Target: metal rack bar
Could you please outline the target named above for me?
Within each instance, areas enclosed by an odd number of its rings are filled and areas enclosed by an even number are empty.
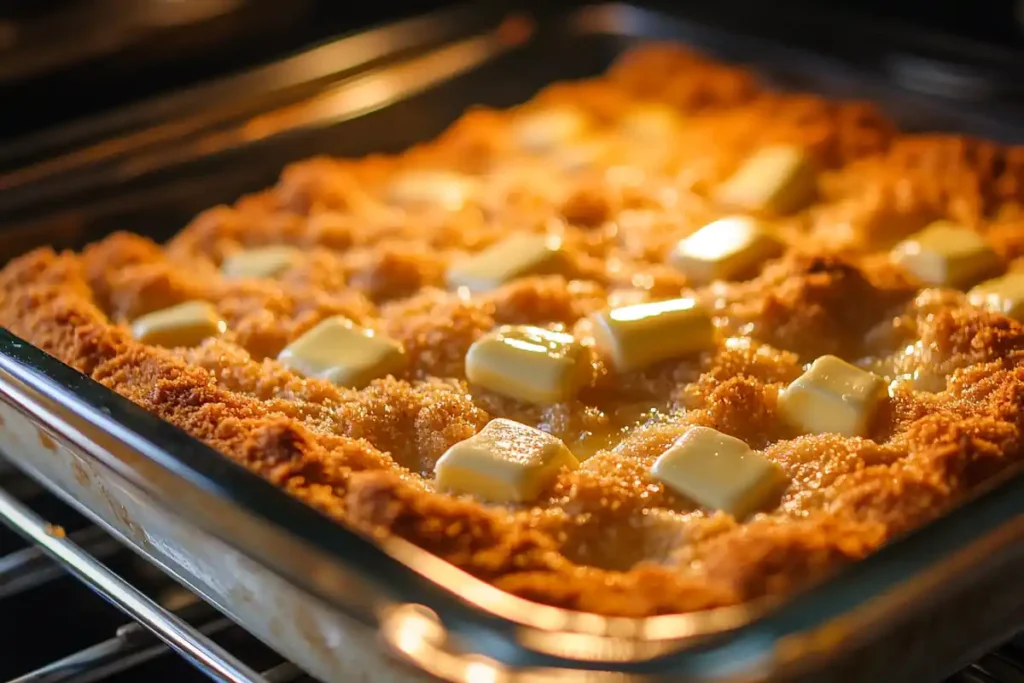
[[[69,571],[107,600],[127,614],[211,678],[226,683],[267,683],[263,677],[178,617],[161,607],[89,555],[70,539],[51,534],[47,523],[6,492],[0,489],[0,519],[41,548]]]
[[[970,667],[951,679],[951,683],[1002,683],[997,679],[993,678],[986,673],[974,667]]]
[[[304,672],[292,663],[287,661],[263,672],[263,677],[270,683],[292,683],[301,679],[310,680]]]
[[[1019,653],[1014,653],[1008,648],[1004,647],[981,658],[972,668],[983,670],[987,674],[1002,683],[1024,683],[1024,663],[1020,658]]]
[[[9,683],[96,683],[171,653],[170,649],[151,633],[134,621],[119,627],[113,637],[55,661],[7,682]],[[234,629],[241,632],[241,628],[203,601],[197,599],[174,613],[205,636],[214,636]],[[283,662],[261,673],[262,678],[268,683],[293,683],[301,679],[310,680],[302,670],[290,662]]]
[[[37,546],[30,546],[4,556],[0,557],[0,600],[31,589],[63,576],[65,573],[61,566],[51,561],[44,551]],[[97,527],[89,527],[70,535],[70,539],[92,557],[101,560],[108,558],[124,548],[117,541],[104,533]]]
[[[169,648],[135,621],[119,628],[114,637],[46,665],[13,680],[8,683],[93,683],[156,658],[169,652]],[[194,623],[196,631],[206,636],[214,635],[234,626],[231,621],[221,616],[211,607],[198,600],[179,612],[178,617]]]
[[[121,628],[114,637],[44,666],[10,681],[7,683],[96,683],[167,654],[172,651],[136,623],[130,623]],[[301,679],[310,680],[302,670],[290,662],[283,662],[261,673],[266,683],[294,683]],[[241,629],[228,619],[221,617],[197,626],[197,630],[208,637],[232,628]]]

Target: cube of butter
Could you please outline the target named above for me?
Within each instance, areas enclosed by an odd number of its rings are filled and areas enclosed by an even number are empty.
[[[141,316],[132,322],[132,333],[135,339],[143,343],[167,347],[189,347],[197,345],[206,338],[218,336],[226,331],[226,326],[215,307],[204,301],[190,301]]]
[[[615,368],[621,372],[636,370],[666,360],[680,357],[711,348],[714,344],[714,325],[709,312],[692,298],[681,298],[672,300],[640,304],[611,309],[592,315],[595,343],[598,350],[612,361]]]
[[[842,435],[866,437],[869,433],[872,421],[879,407],[887,396],[887,386],[884,379],[870,372],[860,369],[834,356],[822,356],[814,361],[808,370],[779,393],[778,408],[783,419],[794,428],[805,434],[837,433]]]
[[[560,439],[532,427],[510,420],[499,418],[491,421],[476,435],[452,446],[437,462],[435,468],[436,483],[440,489],[457,493],[470,494],[491,502],[532,502],[553,482],[562,468],[576,469],[579,462]]]
[[[682,128],[683,120],[678,110],[668,105],[657,103],[646,103],[634,107],[624,114],[619,123],[620,127],[625,134],[641,142],[666,144],[678,134]]]
[[[336,316],[323,321],[291,343],[279,354],[278,361],[295,372],[306,377],[326,379],[340,386],[355,388],[363,388],[373,380],[401,372],[406,367],[406,358],[402,345],[384,335],[359,327],[343,316]]]
[[[651,470],[653,476],[668,487],[705,507],[723,511],[741,519],[766,506],[781,490],[787,482],[786,475],[780,467],[752,450],[741,440],[705,426],[691,426],[676,442],[659,456]]]
[[[892,260],[909,271],[926,285],[960,288],[972,285],[997,271],[1000,266],[1000,259],[981,235],[973,230],[948,221],[936,221],[923,230],[897,245],[891,253]]]
[[[717,188],[716,199],[721,204],[735,208],[777,215],[790,214],[804,208],[813,200],[816,190],[816,172],[803,149],[791,146],[773,146],[761,149],[751,157],[729,178]]]
[[[396,176],[391,182],[388,189],[388,199],[390,203],[408,207],[431,205],[455,211],[470,201],[478,194],[478,184],[474,178],[454,172],[439,170],[407,171]]]
[[[729,217],[712,222],[679,242],[669,257],[670,264],[687,276],[690,281],[697,285],[704,285],[716,280],[727,280],[736,279],[752,274],[762,262],[779,254],[782,250],[782,244],[755,219],[747,217]]]
[[[615,156],[615,149],[614,142],[608,139],[591,137],[582,141],[559,147],[551,156],[552,167],[568,173],[573,173],[608,165]]]
[[[557,274],[566,271],[567,261],[561,247],[561,239],[555,236],[520,234],[509,237],[477,254],[473,255],[453,264],[446,275],[450,288],[466,287],[470,292],[487,292],[515,279],[531,275]]]
[[[519,146],[533,153],[544,153],[552,151],[558,147],[579,139],[585,134],[590,125],[588,117],[581,111],[573,107],[559,106],[520,113],[514,120],[512,126],[512,136]]]
[[[235,279],[262,278],[274,278],[295,264],[301,256],[301,252],[297,248],[287,245],[276,245],[247,250],[231,255],[223,262],[221,270],[225,277]]]
[[[466,356],[465,368],[467,377],[470,382],[500,394],[531,403],[541,404],[558,403],[571,399],[586,381],[590,370],[586,350],[572,335],[524,325],[520,326],[504,326],[486,335],[472,344]]]
[[[984,282],[971,290],[968,295],[969,300],[972,305],[989,310],[998,312],[1016,320],[1024,322],[1024,272],[1012,272],[998,278]]]

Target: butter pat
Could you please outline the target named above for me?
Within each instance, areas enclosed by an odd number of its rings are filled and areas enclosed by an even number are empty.
[[[869,434],[872,421],[887,394],[885,379],[856,367],[834,356],[822,356],[813,362],[810,368],[781,392],[778,398],[778,408],[784,420],[803,434],[835,433],[847,436],[865,437]]]
[[[500,394],[530,403],[543,404],[557,403],[570,400],[586,381],[590,368],[584,347],[569,334],[531,326],[504,326],[473,343],[466,356],[466,376],[470,382]]]
[[[676,109],[667,105],[655,103],[648,103],[631,108],[622,118],[619,125],[624,133],[638,141],[650,143],[666,143],[679,133],[682,127],[682,118]]]
[[[710,223],[679,242],[670,255],[670,264],[687,276],[690,281],[697,285],[703,285],[718,280],[732,280],[752,274],[762,262],[779,254],[782,250],[782,244],[755,219],[746,217],[729,217]]]
[[[306,377],[326,379],[340,386],[355,388],[362,388],[369,384],[372,380],[401,372],[406,366],[405,350],[399,343],[385,336],[357,326],[341,315],[323,321],[290,344],[279,354],[278,361],[292,370]]]
[[[534,153],[544,153],[552,151],[558,147],[579,139],[586,133],[589,127],[589,121],[586,115],[574,108],[562,106],[525,112],[517,116],[512,125],[512,136],[522,148]]]
[[[388,191],[389,203],[410,207],[429,205],[437,206],[450,210],[457,210],[477,196],[478,186],[474,178],[453,172],[437,170],[404,171],[391,182]]]
[[[561,440],[537,429],[510,420],[499,418],[491,421],[476,435],[451,447],[437,462],[435,468],[436,483],[439,489],[456,493],[469,494],[488,501],[518,503],[534,501],[544,489],[551,485],[562,468],[577,469],[578,461]]]
[[[226,331],[226,324],[212,305],[204,301],[191,301],[139,317],[132,324],[132,333],[135,339],[143,343],[166,347],[189,347],[197,345],[206,338],[218,336]]]
[[[572,143],[558,148],[551,157],[557,167],[561,170],[569,173],[582,171],[601,165],[607,165],[608,161],[614,157],[614,146],[608,139],[591,138],[580,142]]]
[[[892,260],[909,271],[926,285],[958,288],[967,287],[990,275],[1000,267],[1000,259],[980,234],[968,228],[946,221],[938,221],[897,245],[891,253]]]
[[[299,260],[301,253],[298,249],[285,245],[277,245],[243,251],[226,258],[222,265],[222,272],[225,277],[233,279],[266,278],[274,278],[292,266]]]
[[[716,198],[720,204],[751,211],[782,215],[796,212],[810,204],[814,197],[816,189],[816,177],[814,169],[804,150],[798,147],[786,146],[772,146],[760,150],[751,157],[728,179],[717,189]]]
[[[1024,321],[1024,272],[1014,272],[978,285],[969,292],[968,297],[971,304],[980,308],[998,312],[1019,321]]]
[[[450,288],[466,287],[472,292],[484,292],[493,290],[508,282],[525,276],[562,273],[566,267],[566,259],[561,247],[561,239],[553,236],[519,234],[510,237],[477,254],[456,263],[449,269],[447,278]]]
[[[636,370],[658,362],[683,356],[711,348],[714,343],[714,327],[710,314],[692,298],[681,298],[672,300],[634,305],[608,310],[592,316],[596,346],[603,354],[611,359],[616,369],[622,372]]]
[[[705,507],[723,511],[741,519],[766,506],[781,490],[788,480],[780,467],[752,450],[741,440],[704,426],[692,426],[667,450],[658,457],[651,470],[653,476],[668,487]]]

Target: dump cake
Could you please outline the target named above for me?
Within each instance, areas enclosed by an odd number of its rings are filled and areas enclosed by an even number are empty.
[[[540,602],[603,614],[638,616],[692,611],[786,593],[948,510],[978,485],[1022,459],[1024,308],[1024,150],[951,135],[903,134],[873,105],[766,91],[744,69],[718,64],[671,45],[636,48],[598,79],[554,85],[510,112],[473,108],[437,139],[394,156],[310,159],[287,167],[275,187],[203,213],[165,246],[123,231],[73,254],[40,249],[11,262],[0,274],[0,324],[182,429],[340,522],[377,537],[400,535],[508,592]]]

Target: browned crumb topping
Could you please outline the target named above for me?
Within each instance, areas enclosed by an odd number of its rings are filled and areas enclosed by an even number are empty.
[[[651,46],[629,53],[603,77],[553,86],[512,112],[473,109],[436,140],[399,155],[356,160],[316,158],[291,165],[274,188],[201,214],[165,247],[124,232],[75,254],[38,249],[0,271],[0,324],[184,430],[338,521],[375,536],[400,535],[507,591],[533,600],[603,614],[636,616],[693,611],[791,591],[949,509],[982,482],[1022,459],[1024,327],[1006,317],[971,307],[959,291],[923,289],[884,256],[893,243],[938,218],[950,218],[985,235],[1010,270],[1024,254],[1024,150],[952,136],[902,134],[872,105],[764,92],[747,71],[706,60],[674,46]],[[593,375],[576,400],[537,408],[467,385],[463,359],[472,342],[501,323],[558,324],[584,341],[592,338],[588,314],[619,303],[680,296],[690,285],[665,259],[676,241],[729,211],[713,202],[714,191],[755,149],[781,143],[803,147],[817,170],[816,202],[800,212],[769,220],[790,247],[751,280],[697,288],[695,295],[714,311],[719,338],[714,351],[620,375],[593,353]],[[450,446],[475,434],[493,417],[509,417],[557,435],[584,460],[577,471],[564,471],[536,505],[509,508],[438,493],[430,480],[435,462]],[[692,423],[741,438],[783,468],[792,481],[775,507],[744,521],[698,508],[650,476],[654,459]],[[777,415],[777,395],[814,358],[831,353],[891,379],[892,396],[866,439],[829,434],[794,438]],[[357,391],[296,375],[274,360],[283,347],[324,319],[339,314],[401,342],[409,359],[407,370]],[[559,234],[570,260],[565,275],[524,277],[483,295],[445,291],[445,271],[455,259],[493,244],[511,231]],[[228,325],[228,334],[191,349],[162,349],[134,342],[127,324],[141,315],[197,298],[212,302]],[[245,248],[278,244],[300,246],[302,257],[272,280],[228,280],[219,273],[223,259]],[[567,110],[578,126],[541,152],[523,150],[523,121]],[[444,170],[446,199],[396,197],[396,181]],[[655,103],[679,116],[677,128],[625,131],[625,122]]]

